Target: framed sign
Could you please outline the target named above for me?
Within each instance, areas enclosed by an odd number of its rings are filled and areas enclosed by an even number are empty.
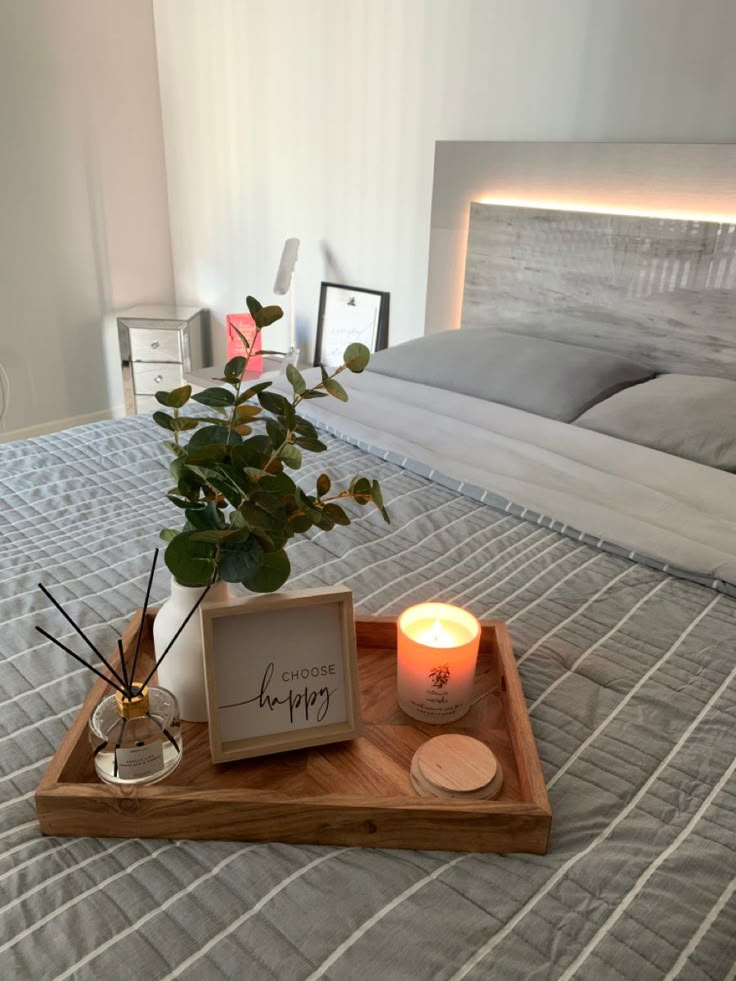
[[[352,595],[349,589],[339,586],[208,604],[202,606],[201,617],[212,762],[218,763],[355,738],[360,733],[361,719]]]
[[[334,368],[341,364],[344,350],[350,343],[361,342],[372,352],[385,348],[388,342],[389,293],[322,282],[321,289],[314,364]]]
[[[227,356],[228,360],[238,356],[247,356],[247,350],[238,332],[244,336],[251,346],[255,339],[255,347],[248,366],[249,371],[263,371],[263,360],[261,355],[257,353],[261,351],[262,346],[260,333],[256,332],[254,319],[248,314],[240,313],[226,315],[225,322],[227,337]]]

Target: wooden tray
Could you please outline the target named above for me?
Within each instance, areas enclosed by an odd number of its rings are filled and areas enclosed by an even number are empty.
[[[414,722],[397,707],[395,692],[396,621],[376,618],[355,620],[365,733],[357,740],[220,765],[211,763],[206,724],[183,723],[184,757],[176,771],[156,785],[131,788],[106,785],[96,777],[87,731],[89,715],[108,687],[97,681],[35,792],[40,829],[46,835],[241,840],[488,852],[546,852],[552,815],[506,626],[496,621],[483,622],[474,703],[465,719],[443,726]],[[487,742],[502,763],[504,778],[502,793],[495,801],[436,800],[418,797],[410,785],[409,770],[413,754],[424,741],[443,732],[464,732]],[[152,665],[152,624],[155,611],[150,611],[144,624],[141,664]],[[122,638],[127,655],[134,644],[140,615],[135,616]]]

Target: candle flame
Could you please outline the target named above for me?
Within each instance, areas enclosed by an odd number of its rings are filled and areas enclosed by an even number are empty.
[[[433,646],[440,646],[443,640],[442,633],[443,635],[443,629],[439,619],[436,619],[432,628],[432,638],[431,642]]]

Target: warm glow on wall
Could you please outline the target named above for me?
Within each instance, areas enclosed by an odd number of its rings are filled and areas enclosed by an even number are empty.
[[[736,214],[710,214],[702,212],[696,213],[674,209],[648,209],[587,202],[550,200],[525,198],[484,196],[478,199],[478,203],[490,205],[494,205],[603,214],[702,222],[713,222],[727,224],[736,224]]]

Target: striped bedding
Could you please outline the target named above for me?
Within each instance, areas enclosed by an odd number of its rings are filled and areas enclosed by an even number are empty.
[[[736,970],[736,599],[696,582],[681,579],[470,497],[329,436],[329,451],[304,470],[307,480],[323,467],[339,479],[363,469],[380,477],[394,522],[387,528],[376,513],[361,510],[353,526],[292,543],[293,588],[345,582],[364,613],[391,614],[416,601],[439,597],[509,624],[554,812],[551,851],[544,857],[347,849],[327,847],[141,840],[41,839],[32,804],[35,786],[88,689],[88,677],[31,630],[38,623],[62,636],[67,630],[35,588],[42,578],[100,644],[111,648],[134,608],[140,605],[158,529],[171,519],[163,492],[169,481],[158,434],[148,418],[135,417],[0,447],[0,742],[0,977],[14,979],[295,979],[472,979],[672,979],[734,981]],[[169,592],[164,569],[155,576],[154,600]]]

